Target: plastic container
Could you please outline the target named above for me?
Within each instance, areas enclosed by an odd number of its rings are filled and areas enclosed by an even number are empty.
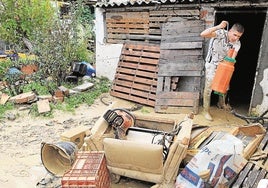
[[[96,71],[92,65],[91,64],[84,61],[80,62],[75,62],[73,66],[73,74],[77,76],[86,76],[95,77],[96,75]]]
[[[56,176],[57,176],[61,177],[64,173],[71,169],[72,166],[76,158],[76,154],[78,150],[77,146],[72,142],[63,141],[54,144],[48,143],[42,143],[41,152],[41,159],[43,164],[47,171],[48,171]]]
[[[86,66],[87,71],[86,69],[86,75],[91,77],[95,77],[96,75],[96,70],[95,69],[91,64],[84,61],[82,62],[81,63],[81,64],[85,64],[87,67]]]
[[[235,59],[229,57],[225,57],[223,61],[219,63],[213,80],[211,88],[214,92],[215,93],[219,95],[225,95],[229,87],[230,81],[232,77],[235,67],[234,68],[235,61],[236,63]]]

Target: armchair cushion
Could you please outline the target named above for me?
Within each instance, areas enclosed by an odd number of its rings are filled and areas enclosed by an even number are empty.
[[[104,138],[103,142],[105,154],[108,166],[136,171],[157,174],[163,174],[163,147],[160,145],[145,143],[138,142],[127,140],[122,140],[111,138]]]

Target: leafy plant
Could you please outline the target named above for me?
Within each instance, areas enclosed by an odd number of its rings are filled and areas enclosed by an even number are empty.
[[[14,46],[16,52],[21,51],[25,51],[26,44],[31,53],[35,54],[35,59],[20,59],[12,61],[8,61],[0,67],[0,77],[4,76],[7,70],[12,66],[19,67],[22,65],[34,63],[38,65],[38,71],[29,78],[25,79],[26,83],[15,88],[16,92],[14,94],[21,92],[34,91],[40,95],[50,94],[58,86],[65,84],[65,76],[71,73],[71,69],[73,61],[83,61],[92,62],[94,59],[94,52],[89,49],[89,40],[94,40],[93,23],[94,16],[91,12],[90,8],[85,4],[83,0],[70,1],[69,11],[68,15],[64,19],[58,14],[58,10],[53,7],[50,0],[2,0],[0,8],[0,39]],[[72,111],[81,104],[84,103],[91,105],[100,94],[108,91],[110,86],[108,79],[101,78],[92,80],[92,82],[96,82],[94,88],[90,90],[68,98],[61,104],[51,104],[51,109],[58,109]],[[37,115],[37,107],[34,103],[30,113]],[[12,88],[2,91],[12,95]],[[4,110],[13,106],[5,105],[0,107]],[[45,116],[52,116],[51,112],[42,115]],[[17,80],[14,80],[13,86]]]
[[[40,70],[43,76],[48,74],[59,87],[64,81],[66,75],[70,74],[70,70],[73,62],[78,61],[88,61],[90,57],[90,53],[87,48],[88,40],[90,33],[86,31],[87,24],[83,22],[81,18],[84,7],[81,0],[74,3],[70,3],[70,13],[68,19],[63,20],[59,19],[55,20],[52,24],[54,29],[49,32],[36,32],[36,37],[35,52],[38,56],[41,63],[40,66]]]
[[[28,1],[22,0],[2,0],[0,8],[0,38],[10,44],[13,44],[18,51],[24,49],[24,44],[22,39],[25,38],[32,40],[35,38],[34,35],[35,31],[45,32],[51,29],[51,24],[55,16],[55,10],[52,5],[50,0],[26,0]]]

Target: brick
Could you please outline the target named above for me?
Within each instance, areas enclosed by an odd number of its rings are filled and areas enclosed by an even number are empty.
[[[77,157],[73,165],[71,170],[64,174],[61,180],[61,182],[62,188],[96,188],[107,188],[111,187],[111,181],[109,172],[107,167],[106,160],[104,153],[105,152],[96,152],[80,151],[77,153]]]

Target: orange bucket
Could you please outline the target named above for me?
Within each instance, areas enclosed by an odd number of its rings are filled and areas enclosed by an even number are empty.
[[[211,88],[216,94],[223,95],[227,92],[234,69],[235,59],[229,57],[225,57],[223,61],[219,63],[213,80]]]

